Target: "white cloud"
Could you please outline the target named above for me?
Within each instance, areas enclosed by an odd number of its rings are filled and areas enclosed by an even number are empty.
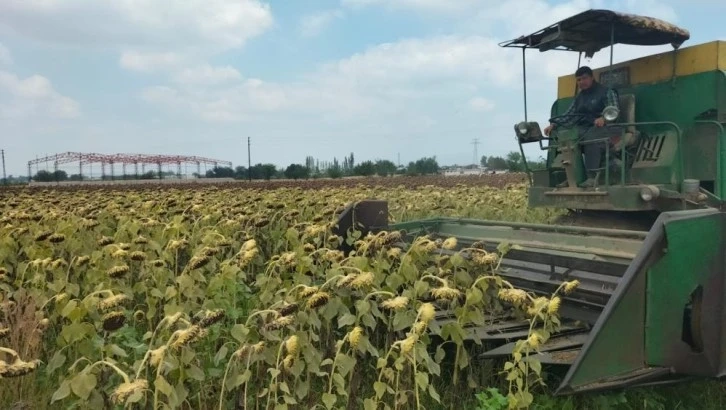
[[[10,52],[8,48],[6,47],[1,43],[0,44],[0,65],[9,65],[13,63],[13,60]]]
[[[39,75],[35,75],[22,79],[15,74],[0,70],[0,117],[8,119],[38,119],[47,118],[66,119],[77,118],[80,114],[79,104],[74,100],[57,92],[47,78]]]
[[[481,97],[474,97],[469,100],[469,106],[472,110],[482,112],[487,112],[493,110],[495,106],[494,102],[488,99]]]
[[[343,11],[339,9],[329,10],[321,11],[303,16],[300,21],[299,30],[302,35],[308,37],[316,36],[317,35],[336,19],[340,19],[344,17]]]
[[[181,66],[185,58],[177,53],[171,52],[144,52],[132,50],[122,52],[119,62],[122,67],[129,70],[145,72],[162,71],[166,71]]]
[[[238,70],[230,66],[218,67],[214,67],[208,64],[204,64],[185,68],[173,74],[171,78],[173,82],[185,85],[216,85],[241,80],[242,76]]]
[[[502,56],[494,40],[482,37],[439,36],[426,39],[410,39],[380,45],[344,59],[322,65],[319,70],[306,76],[304,81],[297,83],[275,83],[222,76],[230,82],[222,89],[188,87],[192,81],[180,81],[179,75],[172,78],[180,86],[147,89],[143,98],[148,102],[167,106],[177,110],[186,110],[206,120],[245,120],[251,112],[277,112],[318,114],[326,118],[351,119],[367,116],[395,118],[403,109],[429,102],[428,98],[456,96],[462,104],[467,104],[480,87],[516,87],[518,78],[510,66],[517,62],[518,56]],[[475,108],[485,109],[483,99]],[[211,67],[207,67],[207,73],[216,72]]]
[[[154,0],[129,0],[107,1],[85,0],[3,0],[0,4],[0,24],[24,36],[48,43],[68,45],[76,47],[86,47],[90,45],[115,48],[152,47],[183,49],[211,48],[217,50],[241,47],[249,39],[260,35],[272,26],[273,18],[269,5],[258,0],[186,0],[170,6],[169,2]]]
[[[360,8],[372,6],[383,6],[389,9],[394,10],[409,9],[436,12],[444,12],[448,13],[465,11],[480,7],[482,6],[483,2],[478,0],[386,0],[341,0],[341,4],[346,7],[353,8]]]
[[[209,89],[181,86],[177,88],[166,86],[155,86],[144,89],[141,94],[142,99],[147,102],[160,105],[182,115],[192,114],[203,120],[213,122],[235,122],[248,120],[255,115],[278,111],[287,104],[287,97],[279,85],[269,84],[257,79],[248,79],[227,87],[216,89]]]

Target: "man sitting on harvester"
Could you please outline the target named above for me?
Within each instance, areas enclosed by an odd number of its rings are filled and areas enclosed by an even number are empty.
[[[563,120],[557,125],[567,127],[577,127],[579,135],[586,141],[605,138],[613,132],[605,127],[605,120],[602,115],[603,110],[610,105],[619,109],[619,100],[617,94],[613,89],[595,81],[593,72],[587,65],[578,69],[575,74],[578,87],[580,91],[566,112],[562,114]],[[595,171],[600,165],[604,152],[604,146],[601,142],[583,145],[584,161],[588,178],[579,186],[584,187],[591,187],[595,185]],[[554,123],[544,129],[544,134],[548,136],[555,127]],[[561,188],[568,186],[567,180],[561,184]]]

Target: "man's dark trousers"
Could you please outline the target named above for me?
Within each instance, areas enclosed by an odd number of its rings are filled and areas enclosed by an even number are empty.
[[[584,164],[588,174],[594,173],[596,168],[600,168],[601,161],[604,155],[605,145],[609,141],[602,141],[598,142],[593,142],[582,145],[582,151],[584,154]],[[617,133],[612,129],[605,127],[597,127],[593,125],[586,126],[578,126],[578,132],[580,137],[583,142],[587,142],[595,140],[601,140],[609,137]]]

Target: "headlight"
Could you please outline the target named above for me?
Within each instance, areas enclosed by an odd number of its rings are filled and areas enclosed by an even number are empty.
[[[526,135],[529,129],[528,126],[529,125],[525,122],[520,122],[516,127],[519,134],[522,135]]]
[[[603,111],[603,116],[606,121],[611,122],[616,120],[619,116],[619,111],[617,107],[613,106],[607,106]]]
[[[647,187],[643,187],[640,191],[640,196],[642,200],[647,202],[652,200],[658,197],[660,193],[658,187],[654,186],[645,186]]]

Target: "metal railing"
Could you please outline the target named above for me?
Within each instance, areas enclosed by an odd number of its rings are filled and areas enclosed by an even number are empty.
[[[650,122],[639,122],[615,123],[604,125],[609,128],[622,127],[625,129],[629,127],[663,125],[673,129],[676,133],[678,147],[677,152],[678,169],[677,174],[679,181],[683,181],[685,168],[684,170],[682,147],[682,130],[676,123],[669,121],[652,121]],[[609,162],[611,153],[610,146],[610,137],[605,137],[587,141],[579,141],[577,144],[581,146],[597,143],[603,143],[605,146],[605,184],[610,185],[610,171]],[[721,123],[714,121],[696,121],[696,123],[710,123],[718,126],[720,130],[718,153],[726,149],[726,131]],[[620,151],[621,155],[621,174],[620,183],[623,187],[626,183],[626,145],[622,144]],[[726,189],[721,180],[720,176],[723,175],[721,167],[724,163],[718,154],[717,165],[718,181],[717,196]],[[542,138],[538,141],[541,150],[559,149],[559,144],[551,144],[552,137]],[[549,142],[546,148],[542,143],[545,139]]]

